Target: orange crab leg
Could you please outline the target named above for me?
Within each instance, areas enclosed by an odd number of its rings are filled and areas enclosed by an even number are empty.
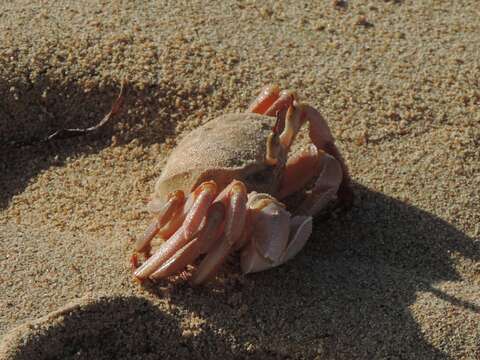
[[[217,191],[215,183],[212,180],[201,184],[195,191],[195,200],[187,216],[187,219],[184,223],[148,260],[134,272],[134,276],[141,280],[147,278],[155,271],[166,261],[192,239],[193,235],[197,232],[200,225],[210,205],[214,199]]]
[[[353,193],[351,187],[351,181],[348,169],[342,156],[335,144],[334,139],[328,126],[327,123],[318,111],[311,106],[302,104],[300,106],[302,113],[302,117],[309,121],[309,134],[310,138],[316,147],[323,150],[334,157],[341,165],[343,176],[338,192],[338,197],[345,206],[350,207],[353,202]]]
[[[174,214],[169,222],[167,223],[159,230],[158,235],[163,238],[167,239],[173,235],[178,229],[184,223],[187,216],[194,205],[199,192],[200,187],[199,187],[191,193],[185,202],[183,207],[179,208]],[[195,227],[196,225],[191,224]],[[201,210],[204,211],[205,209]]]
[[[312,216],[319,212],[328,202],[336,198],[338,190],[342,180],[343,174],[340,162],[332,156],[321,150],[317,150],[312,144],[310,149],[291,158],[287,163],[279,194],[279,198],[283,198],[304,188],[310,180],[315,179],[315,183],[311,191],[303,202],[297,209],[296,212]]]
[[[353,200],[353,194],[350,185],[350,177],[346,166],[344,160],[334,142],[334,139],[326,122],[319,112],[309,105],[294,103],[288,110],[286,115],[284,131],[280,135],[279,140],[282,145],[287,148],[292,144],[294,138],[305,121],[309,122],[309,135],[312,142],[319,151],[323,151],[330,155],[337,160],[341,167],[342,175],[341,183],[338,192],[338,196],[342,203],[350,207]],[[287,174],[285,181],[286,190],[282,190],[282,194],[285,196],[292,190],[288,190],[288,184],[295,181],[291,178],[292,175]],[[307,154],[303,154],[305,162],[312,162],[312,157]],[[296,162],[300,162],[300,158],[294,159],[289,164],[295,166],[291,169],[295,169]],[[306,170],[305,177],[313,171],[311,170]],[[322,186],[319,182],[317,185]],[[330,182],[330,180],[325,181]]]
[[[137,269],[135,270],[134,275],[137,279],[142,280],[147,278],[180,248],[185,245],[189,241],[185,237],[184,228],[179,228],[160,248]]]
[[[320,172],[320,164],[319,159],[322,155],[319,154],[319,152],[315,146],[311,145],[305,150],[292,156],[288,160],[284,170],[278,196],[280,200],[302,189],[304,189],[308,182]]]
[[[209,250],[214,243],[218,238],[218,231],[221,227],[224,218],[225,208],[221,201],[213,204],[209,209],[206,218],[206,222],[197,238],[188,243],[182,248],[176,252],[173,256],[160,266],[160,268],[150,275],[150,278],[157,279],[167,277],[183,270],[187,265],[192,264],[199,255]]]
[[[142,237],[135,242],[135,247],[138,252],[148,252],[150,245],[152,239],[157,235],[160,230],[166,223],[170,221],[172,217],[176,210],[183,206],[185,199],[184,193],[181,191],[176,191],[169,194],[167,202],[163,206],[159,207],[156,213],[157,219],[151,223],[147,229]]]
[[[234,180],[219,197],[218,201],[222,201],[226,206],[226,211],[224,233],[218,246],[209,251],[206,256],[200,264],[197,270],[193,275],[191,281],[195,285],[202,284],[216,274],[219,268],[224,262],[226,258],[232,251],[236,242],[241,238],[244,229],[247,211],[247,191],[245,186],[242,182]]]
[[[279,112],[285,111],[287,109],[293,104],[293,101],[297,99],[297,94],[293,91],[288,90],[284,90],[280,92],[279,97],[265,112],[264,115],[270,116],[274,116]]]
[[[280,135],[280,143],[287,149],[289,149],[294,139],[304,122],[304,117],[302,117],[302,113],[298,106],[290,106],[287,111],[285,119],[285,123],[283,131]]]
[[[278,99],[280,91],[279,87],[276,85],[271,85],[263,88],[258,96],[251,104],[247,110],[247,112],[263,114],[271,107],[274,102]]]
[[[185,220],[184,230],[186,238],[191,238],[198,230],[202,221],[207,213],[208,209],[215,198],[217,194],[217,187],[215,181],[208,181],[201,184],[194,192],[195,197],[195,201],[192,206]]]

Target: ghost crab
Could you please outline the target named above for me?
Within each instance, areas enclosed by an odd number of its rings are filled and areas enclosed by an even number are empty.
[[[202,257],[191,279],[192,284],[201,284],[212,278],[230,253],[241,250],[241,268],[244,273],[260,271],[280,265],[295,256],[304,246],[312,231],[312,217],[337,197],[344,204],[351,204],[352,196],[347,168],[336,146],[328,125],[319,112],[309,105],[300,103],[294,91],[281,91],[277,85],[264,88],[245,113],[223,115],[194,130],[184,138],[172,152],[158,181],[148,209],[156,217],[143,236],[135,242],[136,251],[145,254],[147,259],[139,268],[134,260],[134,276],[139,280],[164,278],[181,271]],[[304,151],[288,157],[289,150],[299,130],[306,121],[309,125],[309,136],[312,144]],[[166,240],[150,257],[151,241],[157,235]],[[299,202],[288,207],[281,201],[294,194],[301,194]]]

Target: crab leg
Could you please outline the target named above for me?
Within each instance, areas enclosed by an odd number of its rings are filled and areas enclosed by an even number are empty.
[[[173,212],[169,219],[161,222],[161,224],[155,221],[148,227],[144,235],[144,239],[140,239],[139,242],[150,241],[156,236],[165,239],[170,238],[182,225],[195,200],[195,193],[191,193],[186,199],[184,198],[181,204],[173,210]],[[147,206],[150,212],[157,213],[166,205],[159,199],[152,199]],[[140,252],[149,252],[147,247]]]
[[[297,98],[297,94],[293,91],[289,90],[284,90],[280,92],[279,97],[265,112],[264,115],[270,116],[274,116],[279,112],[286,111],[293,103]]]
[[[334,142],[334,139],[326,122],[319,112],[311,106],[304,104],[298,104],[294,103],[287,112],[285,123],[285,128],[281,135],[279,140],[281,144],[287,148],[291,146],[295,136],[305,121],[309,122],[309,136],[312,142],[318,150],[324,151],[336,159],[340,164],[342,172],[342,178],[340,186],[338,190],[338,196],[341,201],[349,207],[353,199],[353,194],[350,187],[350,178],[348,170],[340,153]]]
[[[242,182],[234,180],[219,196],[217,200],[225,204],[226,208],[224,231],[223,235],[218,246],[210,250],[199,266],[197,270],[193,275],[191,282],[195,285],[203,283],[216,274],[219,268],[233,249],[236,242],[241,238],[244,228],[247,211],[246,205],[247,201],[247,191],[245,186]]]
[[[340,163],[332,156],[320,150],[318,150],[312,144],[309,149],[291,158],[287,163],[280,190],[279,197],[283,198],[304,188],[307,183],[313,178],[316,178],[314,188],[308,194],[307,198],[301,203],[296,212],[313,216],[325,207],[329,202],[337,197],[337,192],[342,181],[343,173]]]
[[[208,211],[205,224],[197,237],[179,250],[169,259],[165,263],[160,266],[160,268],[150,275],[150,278],[157,279],[167,277],[176,273],[184,269],[187,265],[192,264],[199,255],[208,251],[217,239],[219,230],[223,221],[225,212],[225,208],[223,204],[219,202],[213,204]]]
[[[310,145],[308,148],[301,152],[295,154],[288,159],[283,174],[278,195],[278,199],[283,199],[291,194],[304,189],[308,182],[320,172],[320,164],[319,160],[322,155],[326,153],[322,151],[318,151],[314,145]]]
[[[308,105],[300,105],[303,115],[309,122],[309,134],[310,138],[317,148],[322,149],[335,158],[340,163],[343,175],[342,181],[338,191],[338,196],[342,203],[349,207],[352,205],[353,199],[353,193],[351,189],[351,181],[348,169],[340,152],[336,146],[332,135],[327,123],[318,111],[314,108]]]
[[[280,142],[286,149],[290,148],[291,144],[292,144],[295,137],[298,132],[303,124],[304,120],[302,113],[298,106],[290,106],[287,111],[285,122],[284,130],[280,135]]]
[[[198,230],[206,214],[209,207],[216,195],[217,191],[215,183],[212,180],[201,184],[194,192],[195,199],[183,225],[179,227],[175,233],[141,266],[134,272],[134,276],[141,280],[147,278],[155,271],[166,261],[193,238],[194,235]]]
[[[155,212],[157,219],[152,222],[147,229],[142,237],[135,242],[135,247],[138,252],[148,252],[150,247],[151,240],[155,237],[163,226],[172,219],[173,214],[181,207],[184,205],[185,199],[184,193],[181,191],[175,191],[168,195],[168,200],[163,205],[158,207]]]
[[[247,112],[257,113],[260,114],[264,114],[272,105],[278,99],[280,91],[279,87],[276,85],[270,85],[263,88],[260,93],[257,97],[251,104],[247,110]]]
[[[186,238],[192,238],[193,236],[198,230],[212,202],[215,198],[217,194],[217,187],[215,181],[208,181],[203,183],[198,187],[194,190],[195,201],[192,206],[185,220],[184,225],[184,234]]]
[[[198,195],[198,188],[191,193],[186,200],[183,206],[179,208],[172,216],[170,221],[168,222],[159,230],[158,235],[163,238],[167,239],[171,237],[185,221],[191,209],[195,202]]]

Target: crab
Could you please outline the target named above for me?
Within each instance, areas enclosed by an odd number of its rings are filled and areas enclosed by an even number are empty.
[[[348,170],[325,120],[314,107],[300,102],[296,93],[273,86],[264,87],[245,113],[227,114],[210,121],[189,133],[171,153],[159,178],[147,207],[154,219],[143,235],[135,241],[134,276],[138,281],[162,279],[184,271],[189,265],[195,266],[190,281],[195,285],[204,283],[213,278],[231,253],[240,250],[240,265],[244,273],[258,272],[278,266],[293,258],[305,245],[312,232],[312,218],[335,200],[348,206],[353,201]],[[289,155],[289,150],[302,125],[308,121],[311,144],[299,152]],[[153,238],[157,236],[165,240],[155,252],[151,254]],[[136,253],[144,253],[146,260],[139,266]]]

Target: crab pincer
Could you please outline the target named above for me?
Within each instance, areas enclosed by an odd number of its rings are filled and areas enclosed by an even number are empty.
[[[312,218],[309,216],[296,216],[292,217],[283,204],[274,198],[266,194],[259,194],[254,192],[249,194],[248,207],[251,218],[250,223],[251,229],[247,246],[243,250],[241,256],[241,268],[244,273],[251,273],[261,271],[278,266],[284,263],[295,256],[303,247],[308,240],[312,230]]]

